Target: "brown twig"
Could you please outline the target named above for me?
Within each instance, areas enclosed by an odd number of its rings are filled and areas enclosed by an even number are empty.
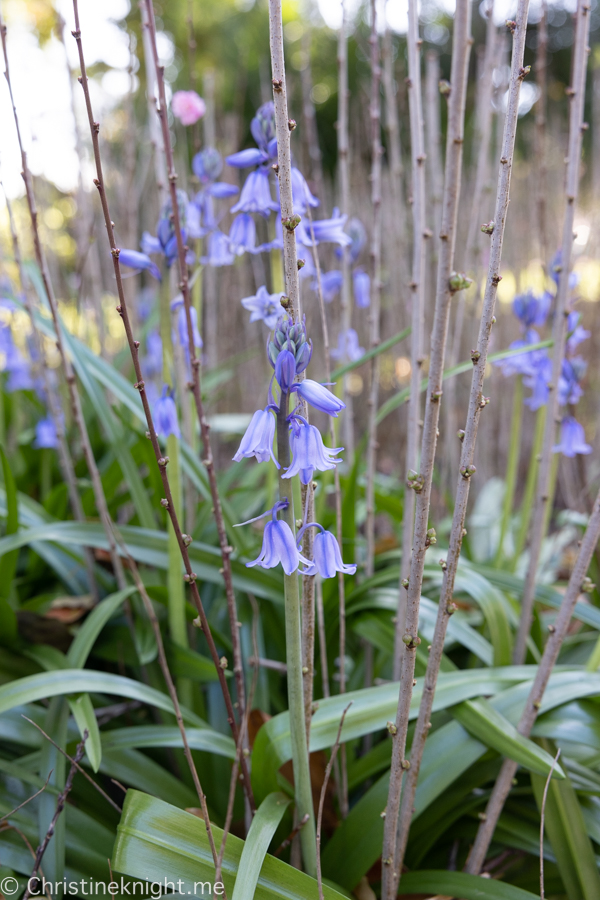
[[[318,810],[316,832],[317,858],[317,879],[319,895],[320,900],[324,900],[320,854],[321,838],[322,820],[327,787],[336,756],[340,745],[341,734],[347,712],[352,704],[351,700],[344,710],[341,717],[335,742],[332,748],[331,754],[325,770],[323,784],[321,790]]]
[[[44,784],[39,790],[20,804],[10,812],[0,817],[0,823],[1,823],[8,819],[42,793],[46,788],[48,784],[53,771],[51,769]]]
[[[68,796],[71,790],[75,774],[78,768],[78,764],[84,755],[85,749],[85,743],[88,737],[87,728],[84,732],[82,741],[78,744],[75,756],[73,759],[65,784],[64,788],[58,796],[56,808],[54,814],[43,839],[37,849],[34,866],[27,883],[27,887],[22,900],[27,900],[31,895],[31,880],[36,878],[45,852],[52,837],[59,817],[63,810]]]
[[[23,715],[23,718],[40,731],[43,736],[47,740],[69,761],[71,765],[75,765],[77,769],[107,801],[121,815],[122,809],[115,803],[83,768],[62,748],[34,721]]]
[[[167,107],[164,76],[164,67],[160,63],[157,49],[155,20],[152,0],[145,0],[151,48],[155,67],[158,91],[157,111],[161,125],[167,168],[169,191],[171,201],[173,226],[177,244],[180,281],[179,286],[183,298],[188,332],[188,346],[192,379],[188,386],[192,394],[201,433],[204,456],[202,462],[207,472],[222,561],[222,573],[224,582],[232,643],[234,665],[233,669],[236,686],[240,717],[243,718],[245,705],[245,690],[237,608],[234,590],[230,557],[233,551],[227,536],[217,482],[216,471],[210,441],[210,428],[205,412],[202,396],[200,375],[201,363],[196,350],[192,320],[192,308],[186,259],[187,248],[184,242],[181,225],[177,192],[177,181],[167,115]]]
[[[72,364],[65,347],[57,302],[52,285],[49,269],[40,236],[37,210],[31,173],[28,166],[27,157],[23,144],[10,75],[6,38],[7,30],[0,13],[0,30],[5,66],[5,77],[7,82],[21,157],[22,171],[31,226],[35,255],[42,279],[51,314],[56,337],[56,345],[60,355],[62,369],[67,386],[74,420],[79,433],[83,452],[90,476],[96,505],[108,543],[110,556],[119,589],[126,587],[126,582],[122,564],[115,547],[111,529],[111,521],[107,503],[99,471],[95,460],[84,417],[75,375]]]
[[[91,134],[97,176],[94,182],[98,189],[112,256],[119,301],[118,312],[123,322],[136,376],[136,387],[139,391],[148,427],[148,433],[156,459],[165,495],[160,505],[166,508],[172,524],[185,568],[184,579],[189,583],[193,601],[199,614],[200,622],[219,679],[225,702],[228,719],[236,745],[239,733],[232,702],[225,676],[202,602],[188,552],[190,540],[182,533],[176,511],[167,474],[167,461],[161,451],[146,392],[139,357],[139,341],[134,340],[122,280],[119,262],[119,250],[116,244],[113,225],[110,215],[104,181],[99,143],[99,123],[94,120],[81,38],[77,0],[73,0],[76,27],[73,33],[77,43],[81,72],[80,82],[83,88]],[[245,788],[250,804],[254,809],[254,803],[248,768],[242,757],[242,771]]]

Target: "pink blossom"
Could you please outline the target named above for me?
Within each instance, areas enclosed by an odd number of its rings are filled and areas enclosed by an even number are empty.
[[[205,101],[194,91],[178,91],[172,96],[171,106],[174,116],[178,118],[184,126],[194,125],[205,114],[206,108]]]

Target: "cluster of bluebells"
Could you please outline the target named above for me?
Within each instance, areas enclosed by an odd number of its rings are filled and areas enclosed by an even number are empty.
[[[371,300],[370,293],[371,289],[370,276],[361,265],[355,265],[366,243],[366,232],[364,226],[358,218],[351,218],[346,225],[348,254],[352,265],[352,280],[355,303],[358,308],[369,308]],[[333,269],[321,274],[321,287],[324,301],[328,303],[332,302],[340,292],[343,281],[342,271],[338,269]],[[306,265],[301,271],[301,278],[310,279],[310,283],[313,290],[318,290],[317,274],[314,265],[308,260]],[[336,257],[341,258],[342,252],[341,248],[336,248]],[[335,216],[338,211],[333,211]]]
[[[524,385],[531,390],[531,395],[525,399],[526,406],[535,411],[548,403],[550,385],[552,380],[552,359],[546,348],[525,351],[498,363],[506,376],[517,374],[522,376]],[[583,395],[581,384],[587,368],[587,362],[576,352],[580,343],[588,339],[591,334],[580,325],[580,313],[572,311],[568,314],[566,347],[558,387],[558,402],[561,407],[574,407]],[[554,298],[551,292],[545,291],[541,296],[529,291],[516,297],[513,302],[513,311],[520,323],[523,337],[510,345],[510,349],[519,349],[542,341],[537,328],[543,327],[549,318]],[[562,416],[560,442],[552,449],[568,457],[591,453],[591,446],[586,443],[583,427],[569,411]],[[572,272],[569,284],[571,291],[578,285],[577,276]],[[552,266],[553,279],[557,285],[559,265]]]
[[[304,322],[294,322],[286,313],[277,319],[267,350],[268,360],[274,371],[269,388],[267,406],[255,412],[233,459],[237,461],[254,457],[259,462],[271,461],[280,469],[273,447],[276,430],[276,415],[281,422],[281,410],[287,411],[290,399],[299,401],[284,419],[291,453],[291,462],[282,475],[283,480],[299,475],[302,484],[309,485],[315,472],[331,470],[341,461],[338,455],[344,448],[327,448],[318,429],[301,414],[302,401],[326,414],[336,418],[345,405],[325,386],[308,378],[298,379],[305,372],[312,355],[312,346],[307,337]],[[261,552],[258,557],[247,565],[271,568],[281,563],[287,576],[298,570],[303,574],[331,578],[338,572],[354,574],[357,566],[344,564],[336,537],[316,522],[306,522],[295,537],[290,527],[278,514],[289,506],[287,498],[281,498],[275,506],[258,518],[271,517],[264,530]],[[312,561],[306,558],[300,552],[302,537],[308,528],[317,528]]]

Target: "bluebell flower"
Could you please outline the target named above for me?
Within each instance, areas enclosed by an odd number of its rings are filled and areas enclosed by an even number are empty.
[[[567,354],[571,356],[580,343],[586,340],[591,336],[591,332],[583,328],[580,323],[581,315],[578,311],[574,311],[568,314],[567,332],[568,330],[567,347]]]
[[[357,307],[362,308],[369,308],[371,301],[370,292],[371,282],[369,274],[360,267],[357,267],[353,273],[353,284],[354,296]]]
[[[121,249],[119,255],[119,260],[120,264],[134,269],[138,272],[142,270],[146,270],[157,280],[161,281],[161,274],[159,268],[150,258],[146,253],[138,251],[126,249]]]
[[[294,354],[289,349],[284,349],[278,355],[275,368],[275,378],[283,393],[289,393],[293,384],[296,373],[296,363]]]
[[[273,150],[273,143],[276,139],[275,107],[273,101],[268,101],[260,106],[250,124],[250,131],[257,145],[260,149],[271,157]]]
[[[584,393],[579,383],[585,374],[587,367],[587,363],[580,357],[575,357],[563,360],[558,387],[558,399],[559,405],[576,404]]]
[[[299,396],[313,407],[333,417],[337,417],[339,412],[345,408],[345,404],[324,386],[310,379],[305,379],[292,385],[291,392],[296,392]]]
[[[300,170],[292,165],[291,172],[292,194],[294,213],[304,215],[309,207],[315,207],[319,206],[320,201],[312,195],[305,179]],[[278,194],[279,196],[279,182],[277,182]]]
[[[179,439],[181,436],[178,420],[176,406],[168,386],[164,384],[161,396],[156,403],[154,407],[153,414],[154,422],[157,434],[161,437],[166,438],[170,435],[174,435]]]
[[[11,330],[9,325],[0,322],[0,351],[7,356],[11,353],[14,347]]]
[[[272,459],[276,466],[280,468],[273,451],[273,444],[275,432],[275,418],[270,407],[256,411],[243,437],[238,450],[232,460],[239,462],[243,458],[250,458],[254,456],[258,462],[265,462]]]
[[[46,448],[49,449],[55,449],[58,445],[58,440],[54,423],[49,416],[37,422],[35,430],[35,438],[33,442],[33,446],[38,449]]]
[[[552,301],[552,295],[547,291],[540,296],[536,295],[530,290],[523,294],[516,296],[513,301],[513,312],[526,329],[535,326],[544,326],[549,313]]]
[[[231,226],[229,234],[229,248],[232,253],[239,256],[246,252],[254,253],[257,251],[256,244],[256,228],[255,223],[250,214],[244,213],[235,218]]]
[[[350,257],[352,262],[356,262],[362,250],[366,243],[367,237],[366,230],[359,218],[353,217],[347,222],[346,230],[351,240],[350,249]]]
[[[173,207],[170,198],[164,204],[157,226],[157,237],[152,236],[149,232],[142,233],[141,248],[146,255],[159,254],[164,256],[167,267],[170,268],[177,257],[178,252],[177,243],[173,222]],[[187,225],[187,215],[190,204],[186,192],[178,189],[177,194],[178,209],[182,238],[185,245],[188,236]],[[188,265],[192,264],[195,258],[192,252],[188,251],[186,258]]]
[[[189,352],[189,336],[187,322],[187,317],[183,298],[180,293],[171,302],[170,307],[172,311],[177,311],[177,338],[181,347]],[[203,344],[198,327],[198,319],[196,310],[192,305],[190,312],[192,324],[194,347],[198,348],[202,348]]]
[[[330,303],[337,295],[342,287],[343,279],[343,275],[341,271],[337,270],[331,270],[322,274],[321,281],[321,288],[324,302]],[[316,291],[318,288],[318,284],[315,279],[312,286]]]
[[[13,344],[12,347],[6,355],[5,369],[8,373],[8,378],[6,382],[5,389],[8,393],[25,390],[30,390],[34,388],[34,382],[31,375],[29,362],[17,348]]]
[[[498,360],[494,364],[501,368],[505,376],[509,376],[513,374],[519,374],[531,376],[535,375],[540,365],[543,365],[543,360],[548,359],[548,353],[544,348],[537,350],[532,350],[517,354],[502,360]],[[524,339],[520,339],[515,341],[510,344],[508,349],[515,350],[529,346],[540,342],[540,335],[533,329],[529,329],[525,334]]]
[[[258,565],[266,569],[272,568],[281,563],[285,574],[289,576],[295,572],[301,563],[310,568],[311,562],[300,553],[296,544],[292,531],[285,521],[277,520],[276,513],[280,503],[273,508],[272,519],[265,526],[261,551],[258,557],[253,561],[246,563],[247,568]]]
[[[319,574],[323,578],[333,578],[338,571],[347,574],[355,574],[357,565],[344,564],[338,543],[334,535],[317,523],[309,523],[298,532],[297,541],[299,543],[305,530],[311,527],[317,527],[319,531],[314,540],[313,549],[313,555],[314,559],[309,568],[304,574],[311,575]]]
[[[241,301],[242,306],[251,313],[250,322],[263,321],[269,329],[273,329],[282,313],[282,307],[280,301],[283,294],[279,293],[269,294],[264,285],[258,288],[256,295],[244,298]]]
[[[359,341],[357,333],[354,329],[350,328],[345,331],[343,329],[338,336],[338,347],[331,350],[330,354],[333,359],[344,360],[350,362],[354,362],[362,357],[365,352],[364,348],[359,345]]]
[[[309,424],[302,416],[293,415],[291,423],[290,447],[292,454],[292,463],[282,478],[290,478],[298,474],[303,485],[309,484],[312,479],[314,470],[323,471],[334,469],[341,460],[335,457],[345,448],[340,447],[332,449],[325,447],[321,434],[315,426]]]
[[[560,273],[562,270],[562,252],[560,248],[553,258],[550,264],[550,274],[557,287],[560,279]],[[575,290],[579,283],[579,275],[575,272],[572,271],[569,276],[568,288],[571,291]]]
[[[344,228],[347,220],[347,216],[339,214],[339,210],[335,209],[332,218],[313,221],[311,231],[302,220],[296,230],[296,236],[298,243],[302,244],[307,247],[317,246],[321,243],[335,243],[341,246],[349,246],[351,243],[351,238],[345,233]]]
[[[525,404],[533,411],[535,411],[543,406],[548,402],[549,392],[549,388],[552,378],[552,360],[546,355],[534,358],[532,373],[523,377],[523,384],[532,390],[532,395],[524,400]]]
[[[215,267],[219,267],[231,265],[234,261],[234,257],[230,250],[229,243],[229,238],[219,229],[214,229],[208,236],[208,257],[201,257],[201,262]]]
[[[280,209],[278,204],[272,199],[269,180],[269,169],[259,168],[249,174],[242,189],[239,201],[231,209],[232,213],[242,212],[259,214],[266,218],[270,215],[271,211]]]
[[[143,360],[143,370],[146,376],[150,378],[161,373],[163,368],[163,353],[162,340],[159,331],[155,329],[147,333],[146,340],[146,354]]]
[[[553,451],[562,453],[565,456],[571,458],[579,454],[588,454],[592,452],[592,447],[585,440],[585,434],[583,426],[572,416],[566,416],[562,419],[561,426],[561,442],[553,447]]]

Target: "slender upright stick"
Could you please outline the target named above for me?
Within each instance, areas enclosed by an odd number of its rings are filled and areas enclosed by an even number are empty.
[[[81,73],[81,82],[84,94],[90,129],[97,177],[93,180],[98,190],[113,262],[119,303],[117,310],[122,319],[134,367],[136,379],[135,387],[139,391],[148,427],[148,431],[165,494],[160,506],[167,510],[178,542],[185,570],[184,580],[189,583],[193,601],[199,614],[200,622],[219,679],[225,702],[228,719],[236,745],[239,733],[225,674],[213,638],[197,585],[196,576],[192,568],[188,550],[191,539],[182,533],[175,508],[167,471],[167,460],[162,454],[151,412],[139,359],[140,342],[134,339],[124,292],[119,260],[120,251],[116,244],[113,224],[110,214],[104,181],[99,142],[100,124],[94,120],[80,30],[77,0],[73,0],[75,23],[74,37],[77,43]],[[246,795],[253,808],[254,803],[248,768],[243,754],[241,764]]]
[[[76,474],[66,437],[64,421],[59,398],[52,380],[44,345],[36,323],[34,310],[29,290],[29,286],[22,263],[20,248],[10,200],[5,193],[5,200],[8,213],[14,257],[18,272],[20,285],[25,307],[30,321],[37,356],[40,361],[45,393],[49,412],[55,428],[58,446],[58,456],[62,474],[66,485],[72,512],[76,521],[85,523],[85,515],[78,487]],[[83,552],[90,590],[96,603],[99,599],[98,587],[95,576],[93,551],[89,548],[84,548]]]
[[[300,821],[307,813],[310,817],[299,833],[305,870],[311,875],[316,876],[316,837],[303,704],[301,628],[298,577],[295,572],[292,576],[284,575],[286,636],[288,671],[288,697],[296,803],[296,817]],[[284,272],[288,309],[296,322],[300,316],[300,300],[295,230],[300,220],[293,210],[291,170],[290,129],[287,102],[281,0],[269,0],[269,25],[272,80],[277,142],[277,158],[283,242]],[[282,393],[277,426],[278,460],[281,467],[279,481],[280,498],[288,495],[289,503],[282,515],[294,534],[295,526],[289,483],[282,479],[285,467],[290,465],[289,428],[287,421],[289,395]]]
[[[207,472],[223,566],[223,574],[232,642],[235,679],[240,717],[243,718],[245,706],[245,688],[236,599],[234,594],[230,556],[234,549],[229,544],[224,521],[210,439],[210,427],[206,416],[202,397],[200,371],[201,365],[195,345],[191,311],[192,307],[186,259],[187,248],[183,239],[177,193],[177,175],[175,168],[168,121],[164,74],[164,67],[160,63],[158,56],[154,15],[152,0],[145,0],[148,22],[148,29],[155,68],[158,91],[158,101],[157,110],[161,126],[167,169],[174,230],[176,239],[180,281],[179,285],[183,297],[188,331],[188,344],[192,381],[188,386],[192,393],[202,439],[204,457],[202,461]]]
[[[436,291],[436,301],[431,342],[431,355],[421,453],[421,472],[412,483],[417,492],[414,538],[408,589],[405,631],[402,640],[401,681],[392,747],[392,762],[386,815],[384,828],[382,886],[382,900],[394,900],[399,874],[394,867],[397,826],[403,775],[408,765],[404,757],[413,684],[416,648],[419,642],[418,633],[419,606],[426,550],[429,545],[428,518],[436,445],[450,304],[452,296],[451,282],[462,165],[464,117],[470,46],[471,3],[467,0],[458,0],[455,14],[446,151],[445,180]]]
[[[559,407],[557,390],[564,356],[567,330],[569,279],[571,267],[575,208],[579,187],[580,164],[584,126],[585,87],[588,56],[588,42],[590,19],[590,8],[586,0],[579,0],[573,59],[573,84],[569,93],[571,99],[566,180],[566,205],[564,217],[559,280],[554,312],[553,335],[554,344],[553,355],[552,380],[549,389],[542,454],[538,475],[536,500],[534,510],[529,551],[529,558],[522,599],[521,614],[514,647],[513,662],[518,665],[525,661],[526,645],[532,621],[536,578],[542,543],[545,533],[546,509],[551,509],[552,501],[549,489]]]
[[[324,200],[324,183],[322,163],[322,155],[319,143],[315,108],[312,97],[313,82],[311,64],[311,37],[312,31],[311,27],[306,27],[303,32],[301,45],[303,54],[305,54],[305,63],[301,71],[302,105],[305,140],[309,164],[308,175],[314,183],[317,196]]]
[[[155,65],[154,66],[148,17],[144,0],[140,0],[139,5],[142,24],[142,40],[144,51],[144,62],[147,88],[148,122],[150,141],[152,147],[155,172],[155,180],[157,188],[159,210],[164,206],[167,194],[167,178],[164,146],[160,128],[156,115],[157,86]]]
[[[417,469],[419,436],[421,367],[423,362],[423,334],[424,328],[426,243],[425,212],[426,197],[424,133],[421,72],[421,59],[417,0],[409,0],[407,45],[408,53],[408,84],[411,143],[413,251],[412,255],[411,298],[412,319],[411,326],[411,375],[406,448],[405,470],[407,474]],[[414,525],[415,495],[406,480],[403,513],[402,554],[400,581],[404,581],[409,576],[412,541]],[[400,585],[395,630],[395,649],[393,663],[393,678],[398,681],[400,674],[402,640],[406,616],[406,591]]]
[[[479,419],[487,402],[482,393],[498,285],[501,279],[500,267],[511,180],[521,84],[526,73],[523,67],[529,0],[519,0],[516,22],[513,26],[513,46],[512,67],[502,153],[499,169],[494,221],[486,286],[477,347],[472,353],[473,370],[467,419],[465,427],[449,545],[435,627],[430,649],[421,702],[410,754],[410,766],[403,791],[399,824],[398,855],[395,869],[400,872],[408,837],[420,766],[428,734],[435,692],[449,619],[455,608],[452,600],[456,575],[461,549],[471,479],[475,471],[473,463]]]
[[[382,58],[383,62],[382,75],[385,103],[385,123],[389,152],[389,165],[393,214],[393,219],[396,224],[395,233],[400,236],[403,232],[404,218],[405,213],[402,190],[403,170],[394,70],[393,45],[391,28],[386,24],[382,45]]]
[[[352,704],[351,700],[342,714],[335,742],[332,748],[330,758],[327,764],[321,790],[318,810],[316,839],[317,849],[317,876],[319,900],[324,900],[322,880],[321,860],[320,853],[322,820],[328,783],[340,744],[341,734],[346,714]]]
[[[377,30],[376,0],[371,0],[370,66],[371,70],[370,122],[371,130],[371,183],[372,227],[370,252],[372,277],[371,303],[369,313],[370,337],[370,349],[376,348],[380,342],[381,266],[382,210],[381,195],[382,148],[381,141],[381,101],[380,97],[381,75],[379,38]],[[367,552],[365,569],[367,577],[373,574],[375,551],[375,485],[377,445],[377,428],[376,421],[379,392],[379,354],[371,361],[370,388],[368,402],[368,439],[366,469],[366,530]]]
[[[544,694],[568,629],[573,611],[581,590],[586,587],[585,578],[592,557],[600,539],[600,492],[596,499],[565,594],[536,672],[535,678],[518,725],[518,732],[525,737],[529,736],[540,710]],[[518,764],[509,759],[505,759],[493,789],[465,867],[466,872],[477,874],[481,869],[499,817],[511,789]]]
[[[539,91],[539,96],[535,106],[536,212],[539,245],[541,258],[544,266],[548,265],[548,249],[549,243],[547,221],[547,196],[546,126],[547,108],[548,62],[547,58],[548,46],[548,9],[546,0],[542,0],[542,16],[538,24],[537,35],[537,46],[535,67],[536,81]]]
[[[428,52],[426,57],[425,118],[429,164],[426,169],[428,190],[429,218],[431,223],[437,223],[441,218],[441,208],[443,192],[444,178],[443,165],[441,151],[441,110],[439,85],[440,73],[439,54],[433,50]],[[439,229],[434,229],[434,243],[436,255],[439,249]]]
[[[337,144],[340,206],[343,215],[350,215],[351,209],[348,107],[349,106],[348,71],[348,30],[346,0],[341,0],[342,19],[338,39],[338,99]],[[342,247],[341,319],[342,329],[346,334],[352,323],[352,313],[350,255],[347,247]],[[352,465],[354,454],[354,419],[352,394],[348,391],[348,379],[344,376],[343,389],[343,399],[346,405],[346,411],[344,419],[344,443],[348,459]],[[340,647],[340,678],[344,679],[342,651]],[[340,609],[340,645],[342,638],[342,617]]]
[[[0,17],[0,28],[5,66],[5,73],[21,155],[22,171],[32,231],[35,254],[51,313],[62,369],[67,386],[74,421],[79,433],[83,452],[90,476],[96,505],[108,544],[111,561],[119,589],[126,587],[126,581],[121,561],[115,545],[110,516],[99,471],[94,456],[83,413],[75,375],[71,361],[66,351],[57,303],[44,250],[41,242],[38,224],[38,215],[31,176],[23,143],[11,84],[6,39],[6,27]]]

